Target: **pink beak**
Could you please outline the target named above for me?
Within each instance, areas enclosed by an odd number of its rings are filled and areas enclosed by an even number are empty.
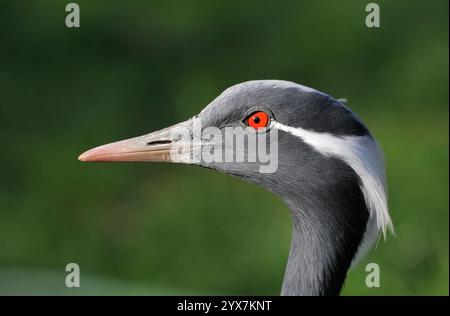
[[[174,158],[173,151],[175,144],[179,145],[180,142],[175,141],[174,134],[186,131],[190,126],[190,122],[186,121],[153,133],[100,146],[89,150],[81,154],[77,159],[83,162],[181,162]]]

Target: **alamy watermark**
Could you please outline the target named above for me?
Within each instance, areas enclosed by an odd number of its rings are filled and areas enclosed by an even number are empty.
[[[68,3],[65,8],[65,12],[69,12],[66,17],[65,22],[66,26],[69,28],[79,28],[80,26],[80,8],[78,4],[76,3]]]
[[[66,265],[65,270],[67,272],[69,272],[66,277],[65,280],[66,287],[71,288],[79,288],[80,286],[80,268],[78,264],[76,263],[70,263]]]
[[[369,272],[366,277],[365,282],[366,286],[369,288],[379,288],[380,286],[380,268],[378,264],[376,263],[369,263],[366,265],[365,272]]]
[[[258,172],[263,173],[273,173],[277,171],[278,167],[278,130],[269,126],[257,129],[239,125],[237,126],[220,128],[213,126],[203,127],[199,118],[193,117],[188,124],[180,126],[171,130],[171,139],[174,140],[170,153],[172,161],[190,163],[201,163],[205,165],[234,164],[245,163],[249,163],[254,165]]]
[[[380,8],[378,4],[376,3],[370,3],[366,5],[365,10],[365,11],[369,13],[366,17],[365,22],[366,26],[369,28],[379,28],[380,26]]]

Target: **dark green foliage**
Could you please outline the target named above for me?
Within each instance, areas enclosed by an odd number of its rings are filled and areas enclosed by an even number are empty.
[[[356,1],[231,1],[77,1],[81,9],[81,29],[69,29],[64,26],[66,1],[0,1],[0,8],[0,188],[0,293],[89,294],[279,294],[290,238],[290,220],[286,205],[263,190],[230,177],[192,166],[153,164],[80,164],[76,158],[79,153],[96,145],[143,134],[185,119],[198,112],[226,87],[250,79],[282,79],[298,82],[349,100],[347,105],[360,115],[380,142],[386,153],[391,214],[397,229],[397,239],[391,236],[350,273],[343,294],[389,295],[448,294],[448,52],[448,1],[378,1],[381,8],[381,29],[368,29],[365,25],[365,2]],[[64,290],[64,266],[70,262],[79,263],[82,273],[82,287],[78,290]],[[365,285],[365,265],[375,261],[381,266],[381,288],[369,290]]]

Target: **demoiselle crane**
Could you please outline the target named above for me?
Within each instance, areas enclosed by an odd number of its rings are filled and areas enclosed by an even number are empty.
[[[233,175],[261,186],[274,193],[289,207],[292,219],[292,235],[290,251],[281,291],[281,295],[339,295],[349,268],[370,249],[377,237],[394,229],[388,212],[384,158],[376,141],[362,122],[343,102],[317,90],[292,82],[277,80],[258,80],[245,82],[228,88],[197,115],[186,121],[150,134],[97,147],[82,154],[78,160],[89,162],[100,161],[142,161],[191,163]],[[233,143],[240,137],[227,137],[227,130],[244,130],[244,141],[239,149]],[[272,155],[259,160],[260,146]],[[267,157],[277,161],[269,163]],[[250,137],[254,137],[256,141],[249,141]]]

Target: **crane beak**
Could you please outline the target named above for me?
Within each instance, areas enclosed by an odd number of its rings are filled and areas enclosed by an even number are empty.
[[[191,119],[162,130],[145,135],[108,144],[97,147],[82,153],[77,159],[83,162],[169,162],[192,163],[193,144],[184,143],[183,137],[178,136],[189,134],[192,129]]]

